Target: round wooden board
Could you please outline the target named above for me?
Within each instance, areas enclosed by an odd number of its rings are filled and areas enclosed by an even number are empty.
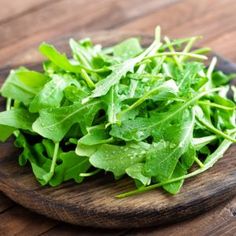
[[[20,168],[17,161],[18,151],[13,147],[12,140],[7,141],[9,142],[0,145],[0,190],[16,202],[34,211],[52,218],[74,224],[97,227],[114,228],[143,227],[150,226],[179,221],[201,213],[221,203],[236,194],[236,145],[232,145],[225,155],[215,166],[205,173],[186,181],[180,193],[174,196],[168,194],[159,189],[142,194],[123,199],[116,199],[115,195],[134,188],[134,183],[126,178],[115,182],[111,175],[101,175],[90,179],[81,184],[76,184],[72,182],[68,182],[58,187],[41,187],[35,180],[29,167]],[[36,45],[28,50],[16,52],[15,57],[11,60],[5,68],[0,68],[0,84],[5,78],[6,74],[10,68],[14,68],[21,64],[38,68],[39,62],[41,58],[36,52]],[[98,34],[91,34],[95,41],[108,45],[128,37],[131,33],[103,32]],[[218,68],[226,72],[236,72],[236,66],[219,57]],[[53,41],[60,49],[67,49],[66,45],[68,37]],[[150,42],[150,36],[144,36],[144,43]],[[0,103],[1,110],[3,108],[4,102],[1,98]],[[80,38],[82,34],[74,34],[74,38]]]

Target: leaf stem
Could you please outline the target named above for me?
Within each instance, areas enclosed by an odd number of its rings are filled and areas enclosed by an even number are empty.
[[[217,58],[215,57],[213,57],[211,62],[208,68],[207,73],[207,77],[210,81],[211,80],[211,76],[213,71],[215,67],[217,62]]]
[[[174,53],[176,53],[174,47],[172,46],[170,41],[168,37],[165,37],[164,39],[167,44],[168,47],[170,51],[171,52],[173,53],[173,57],[176,63],[176,64],[180,70],[183,70],[183,67],[180,61],[180,57],[179,59],[176,54]]]
[[[204,168],[204,164],[195,156],[194,157],[194,161],[201,167],[199,168]]]
[[[11,105],[12,99],[11,98],[7,98],[6,107],[6,111],[9,111],[11,109]]]
[[[211,49],[207,47],[203,47],[205,48],[200,48],[192,51],[191,53],[198,54],[202,54],[207,53],[211,51]]]
[[[198,101],[198,103],[203,105],[207,105],[218,108],[225,110],[235,110],[236,109],[236,105],[235,107],[229,107],[225,106],[215,103],[203,101]]]
[[[195,36],[193,37],[189,37],[181,39],[175,39],[171,41],[171,45],[173,46],[177,46],[181,45],[185,43],[187,43],[194,38],[200,39],[203,37],[201,36]],[[161,48],[162,49],[166,49],[168,47],[165,43]]]
[[[51,165],[49,173],[48,181],[51,179],[54,174],[56,162],[57,160],[59,148],[59,142],[56,142],[54,147],[54,151]]]
[[[150,91],[145,94],[130,106],[124,110],[122,111],[118,114],[118,117],[120,117],[126,113],[127,112],[135,108],[141,104],[148,98],[157,91],[160,90],[160,87],[158,87]]]
[[[183,51],[184,53],[188,53],[191,49],[193,45],[198,38],[199,37],[194,37],[191,39],[190,40],[186,45]],[[180,56],[179,60],[180,64],[186,57],[187,56]]]
[[[83,69],[81,69],[81,75],[88,85],[90,89],[94,89],[95,87],[95,85],[88,75],[86,71]]]
[[[79,176],[82,177],[89,177],[95,175],[101,171],[101,169],[97,169],[93,171],[88,173],[80,173]]]
[[[163,53],[158,53],[154,55],[150,56],[147,56],[143,59],[151,59],[156,57],[169,56],[179,55],[179,56],[183,55],[181,56],[187,56],[198,59],[207,60],[207,57],[203,55],[200,55],[192,53],[176,52],[161,52]]]
[[[204,126],[211,131],[217,135],[221,136],[226,139],[227,139],[232,142],[236,143],[236,139],[232,138],[232,137],[226,134],[220,130],[216,128],[212,125],[207,122],[205,122],[203,118],[202,120],[201,118],[197,116],[198,122],[202,125]]]

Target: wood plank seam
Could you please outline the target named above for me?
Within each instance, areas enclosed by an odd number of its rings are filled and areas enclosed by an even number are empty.
[[[60,225],[59,221],[57,224],[52,227],[48,229],[43,232],[42,232],[37,236],[42,236],[53,230],[59,226]]]
[[[0,212],[0,216],[6,212],[7,211],[14,208],[15,206],[16,208],[16,205],[13,201],[12,203],[13,205],[8,207],[5,209],[1,211]]]

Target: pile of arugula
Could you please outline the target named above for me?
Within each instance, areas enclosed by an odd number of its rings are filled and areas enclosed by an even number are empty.
[[[172,40],[166,37],[161,41],[160,28],[156,27],[154,42],[148,48],[142,48],[137,38],[130,38],[112,47],[103,48],[99,45],[93,45],[90,39],[85,39],[78,42],[72,39],[69,42],[72,53],[72,59],[68,59],[66,55],[59,52],[51,45],[44,43],[40,45],[39,50],[48,60],[43,63],[43,72],[32,71],[23,67],[11,71],[1,89],[1,95],[7,99],[6,111],[0,112],[0,140],[4,141],[14,133],[15,137],[15,145],[23,150],[19,157],[19,164],[23,166],[29,163],[36,178],[43,185],[59,186],[64,181],[73,180],[78,183],[82,182],[84,178],[94,175],[103,170],[114,173],[115,180],[127,175],[135,181],[136,190],[118,195],[118,197],[124,197],[156,188],[162,186],[168,193],[175,194],[179,192],[185,179],[204,172],[217,162],[232,143],[236,141],[235,104],[236,96],[229,100],[227,96],[229,89],[235,95],[236,88],[228,85],[234,75],[226,75],[220,71],[215,71],[216,58],[213,58],[208,68],[201,62],[207,58],[204,54],[210,50],[208,48],[192,49],[193,44],[200,37],[194,37]]]

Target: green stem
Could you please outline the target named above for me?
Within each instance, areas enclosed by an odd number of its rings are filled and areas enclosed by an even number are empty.
[[[156,57],[169,56],[179,55],[179,56],[183,55],[181,56],[187,56],[198,59],[207,60],[207,57],[203,55],[200,55],[192,53],[176,52],[161,52],[163,53],[158,53],[154,55],[150,56],[146,56],[145,59],[151,59]]]
[[[203,47],[205,48],[200,48],[192,51],[191,53],[198,54],[203,54],[207,53],[211,51],[211,49],[207,47]]]
[[[203,105],[207,105],[218,108],[225,110],[235,110],[236,108],[236,107],[229,107],[214,103],[210,102],[200,101],[198,101],[198,103]]]
[[[193,142],[192,140],[193,145],[196,150],[200,150],[203,147],[214,141],[218,138],[216,135],[209,135],[211,136],[207,136],[199,138],[193,138]]]
[[[81,69],[81,75],[88,85],[90,89],[94,89],[95,87],[95,85],[88,75],[86,71],[83,69]]]
[[[12,99],[11,98],[7,98],[6,107],[6,111],[9,111],[11,109],[11,105]]]
[[[173,57],[176,63],[176,64],[180,70],[183,70],[183,67],[180,61],[180,60],[175,53],[176,53],[176,52],[173,46],[172,46],[170,41],[168,37],[165,37],[164,40],[165,40],[170,51],[171,52],[173,53]]]
[[[211,62],[208,68],[207,73],[207,77],[211,82],[211,79],[212,73],[215,67],[217,62],[217,58],[215,57],[213,57]]]
[[[199,168],[204,168],[204,164],[195,156],[194,157],[194,161],[201,167]]]
[[[219,91],[222,88],[216,88],[205,91],[197,95],[190,100],[183,104],[179,109],[175,110],[172,114],[167,117],[166,117],[165,121],[169,120],[171,118],[177,114],[181,111],[183,111],[183,110],[191,105],[202,97],[211,93]],[[141,98],[136,102],[138,103],[135,103],[126,109],[122,111],[117,115],[117,119],[120,121],[123,114],[128,111],[132,109],[143,102],[143,99],[146,99],[146,96],[145,96]],[[153,93],[153,90],[150,92],[149,93]],[[155,126],[154,124],[153,127]],[[151,94],[147,94],[149,95]],[[131,107],[133,108],[130,108]]]
[[[95,175],[101,171],[101,169],[97,169],[93,171],[88,173],[81,173],[79,174],[81,178],[82,177],[89,177]]]
[[[153,94],[159,90],[160,90],[160,87],[158,87],[150,91],[145,94],[130,106],[124,110],[119,113],[118,116],[119,118],[123,116],[125,113],[135,108],[140,105]]]
[[[204,126],[209,130],[217,135],[222,137],[232,142],[236,143],[236,139],[235,139],[230,136],[226,134],[220,130],[216,128],[210,124],[199,117],[197,117],[199,123]]]
[[[193,37],[187,44],[185,47],[183,51],[184,53],[188,53],[191,49],[193,45],[198,38],[199,37]],[[186,57],[187,56],[180,56],[179,60],[180,64]]]
[[[51,165],[49,173],[48,181],[51,179],[54,174],[56,162],[57,160],[59,148],[59,142],[55,143],[53,156]]]
[[[187,43],[194,38],[200,39],[203,37],[201,36],[196,36],[192,37],[189,37],[181,39],[175,39],[171,41],[171,45],[174,46],[178,45],[176,46],[178,46],[184,43]],[[165,44],[161,47],[161,49],[165,49],[169,47]]]

